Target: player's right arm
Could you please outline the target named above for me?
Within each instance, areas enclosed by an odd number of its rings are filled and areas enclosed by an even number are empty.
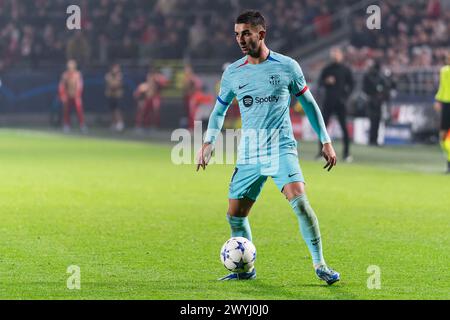
[[[197,172],[201,166],[205,170],[206,167],[211,157],[215,142],[222,129],[226,113],[235,96],[235,94],[232,89],[231,82],[227,71],[226,69],[221,79],[220,91],[213,110],[210,116],[205,139],[203,144],[197,155]]]

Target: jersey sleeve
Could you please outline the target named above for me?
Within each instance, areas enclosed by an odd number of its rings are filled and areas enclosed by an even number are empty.
[[[320,109],[317,104],[306,83],[305,78],[301,69],[298,63],[294,60],[292,60],[291,71],[292,76],[289,88],[291,94],[295,95],[297,99],[300,103],[311,125],[322,143],[330,143],[331,141],[326,128]]]
[[[230,79],[226,70],[222,77],[221,81],[219,94],[216,101],[214,108],[210,116],[208,124],[208,128],[206,134],[204,142],[214,144],[223,126],[224,121],[226,113],[232,101],[236,94],[233,92]]]
[[[229,105],[235,97],[235,93],[233,91],[232,86],[232,82],[231,78],[226,70],[223,74],[221,79],[220,88],[218,96],[218,101],[225,105]]]
[[[289,87],[290,93],[298,97],[306,91],[308,87],[307,86],[306,81],[300,66],[297,61],[296,61],[292,59],[291,61],[290,68],[290,73],[291,77]]]

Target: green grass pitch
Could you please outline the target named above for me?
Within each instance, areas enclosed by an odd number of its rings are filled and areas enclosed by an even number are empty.
[[[229,228],[226,219],[228,181],[234,168],[230,165],[210,165],[206,172],[196,173],[193,165],[174,166],[170,160],[170,145],[108,140],[19,130],[0,130],[0,299],[450,299],[450,276],[449,269],[450,177],[443,174],[444,160],[437,147],[411,147],[374,149],[355,147],[354,155],[357,160],[354,164],[339,164],[330,174],[322,169],[322,164],[311,160],[316,146],[307,143],[299,148],[303,151],[301,163],[307,182],[309,198],[319,218],[327,263],[341,273],[342,281],[330,287],[315,278],[306,246],[299,235],[297,221],[288,203],[277,190],[272,181],[268,181],[250,217],[254,239],[258,252],[257,264],[258,279],[254,281],[221,283],[214,280],[227,272],[219,261],[220,247],[229,236]],[[66,285],[69,265],[79,266],[81,271],[81,290],[69,290]],[[371,265],[379,266],[381,273],[381,289],[367,289],[368,269]]]

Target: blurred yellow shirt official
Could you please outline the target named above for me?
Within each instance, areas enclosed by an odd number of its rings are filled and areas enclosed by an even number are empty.
[[[440,80],[439,89],[435,97],[436,100],[443,103],[450,103],[450,65],[449,65],[442,67],[440,71]]]

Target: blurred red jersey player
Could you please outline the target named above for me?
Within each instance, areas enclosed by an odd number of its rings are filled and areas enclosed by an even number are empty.
[[[187,107],[188,121],[188,128],[193,131],[194,127],[194,124],[199,106],[203,104],[210,104],[214,102],[215,97],[207,93],[203,92],[203,85],[202,81],[194,72],[191,65],[186,64],[184,70],[184,80],[183,84],[184,92],[184,102]]]
[[[136,118],[136,129],[141,131],[143,127],[151,126],[154,128],[158,127],[160,123],[161,90],[168,85],[168,79],[163,75],[159,73],[154,69],[152,67],[147,76],[146,82],[140,84],[134,93],[134,96],[138,103],[138,106]]]
[[[81,129],[84,133],[87,129],[84,120],[84,116],[82,100],[83,85],[83,81],[81,73],[77,69],[77,64],[75,60],[69,60],[67,63],[67,70],[62,74],[61,79],[59,85],[59,93],[60,99],[63,104],[63,127],[65,132],[68,132],[70,129],[70,116],[71,108],[75,107],[78,117]]]

